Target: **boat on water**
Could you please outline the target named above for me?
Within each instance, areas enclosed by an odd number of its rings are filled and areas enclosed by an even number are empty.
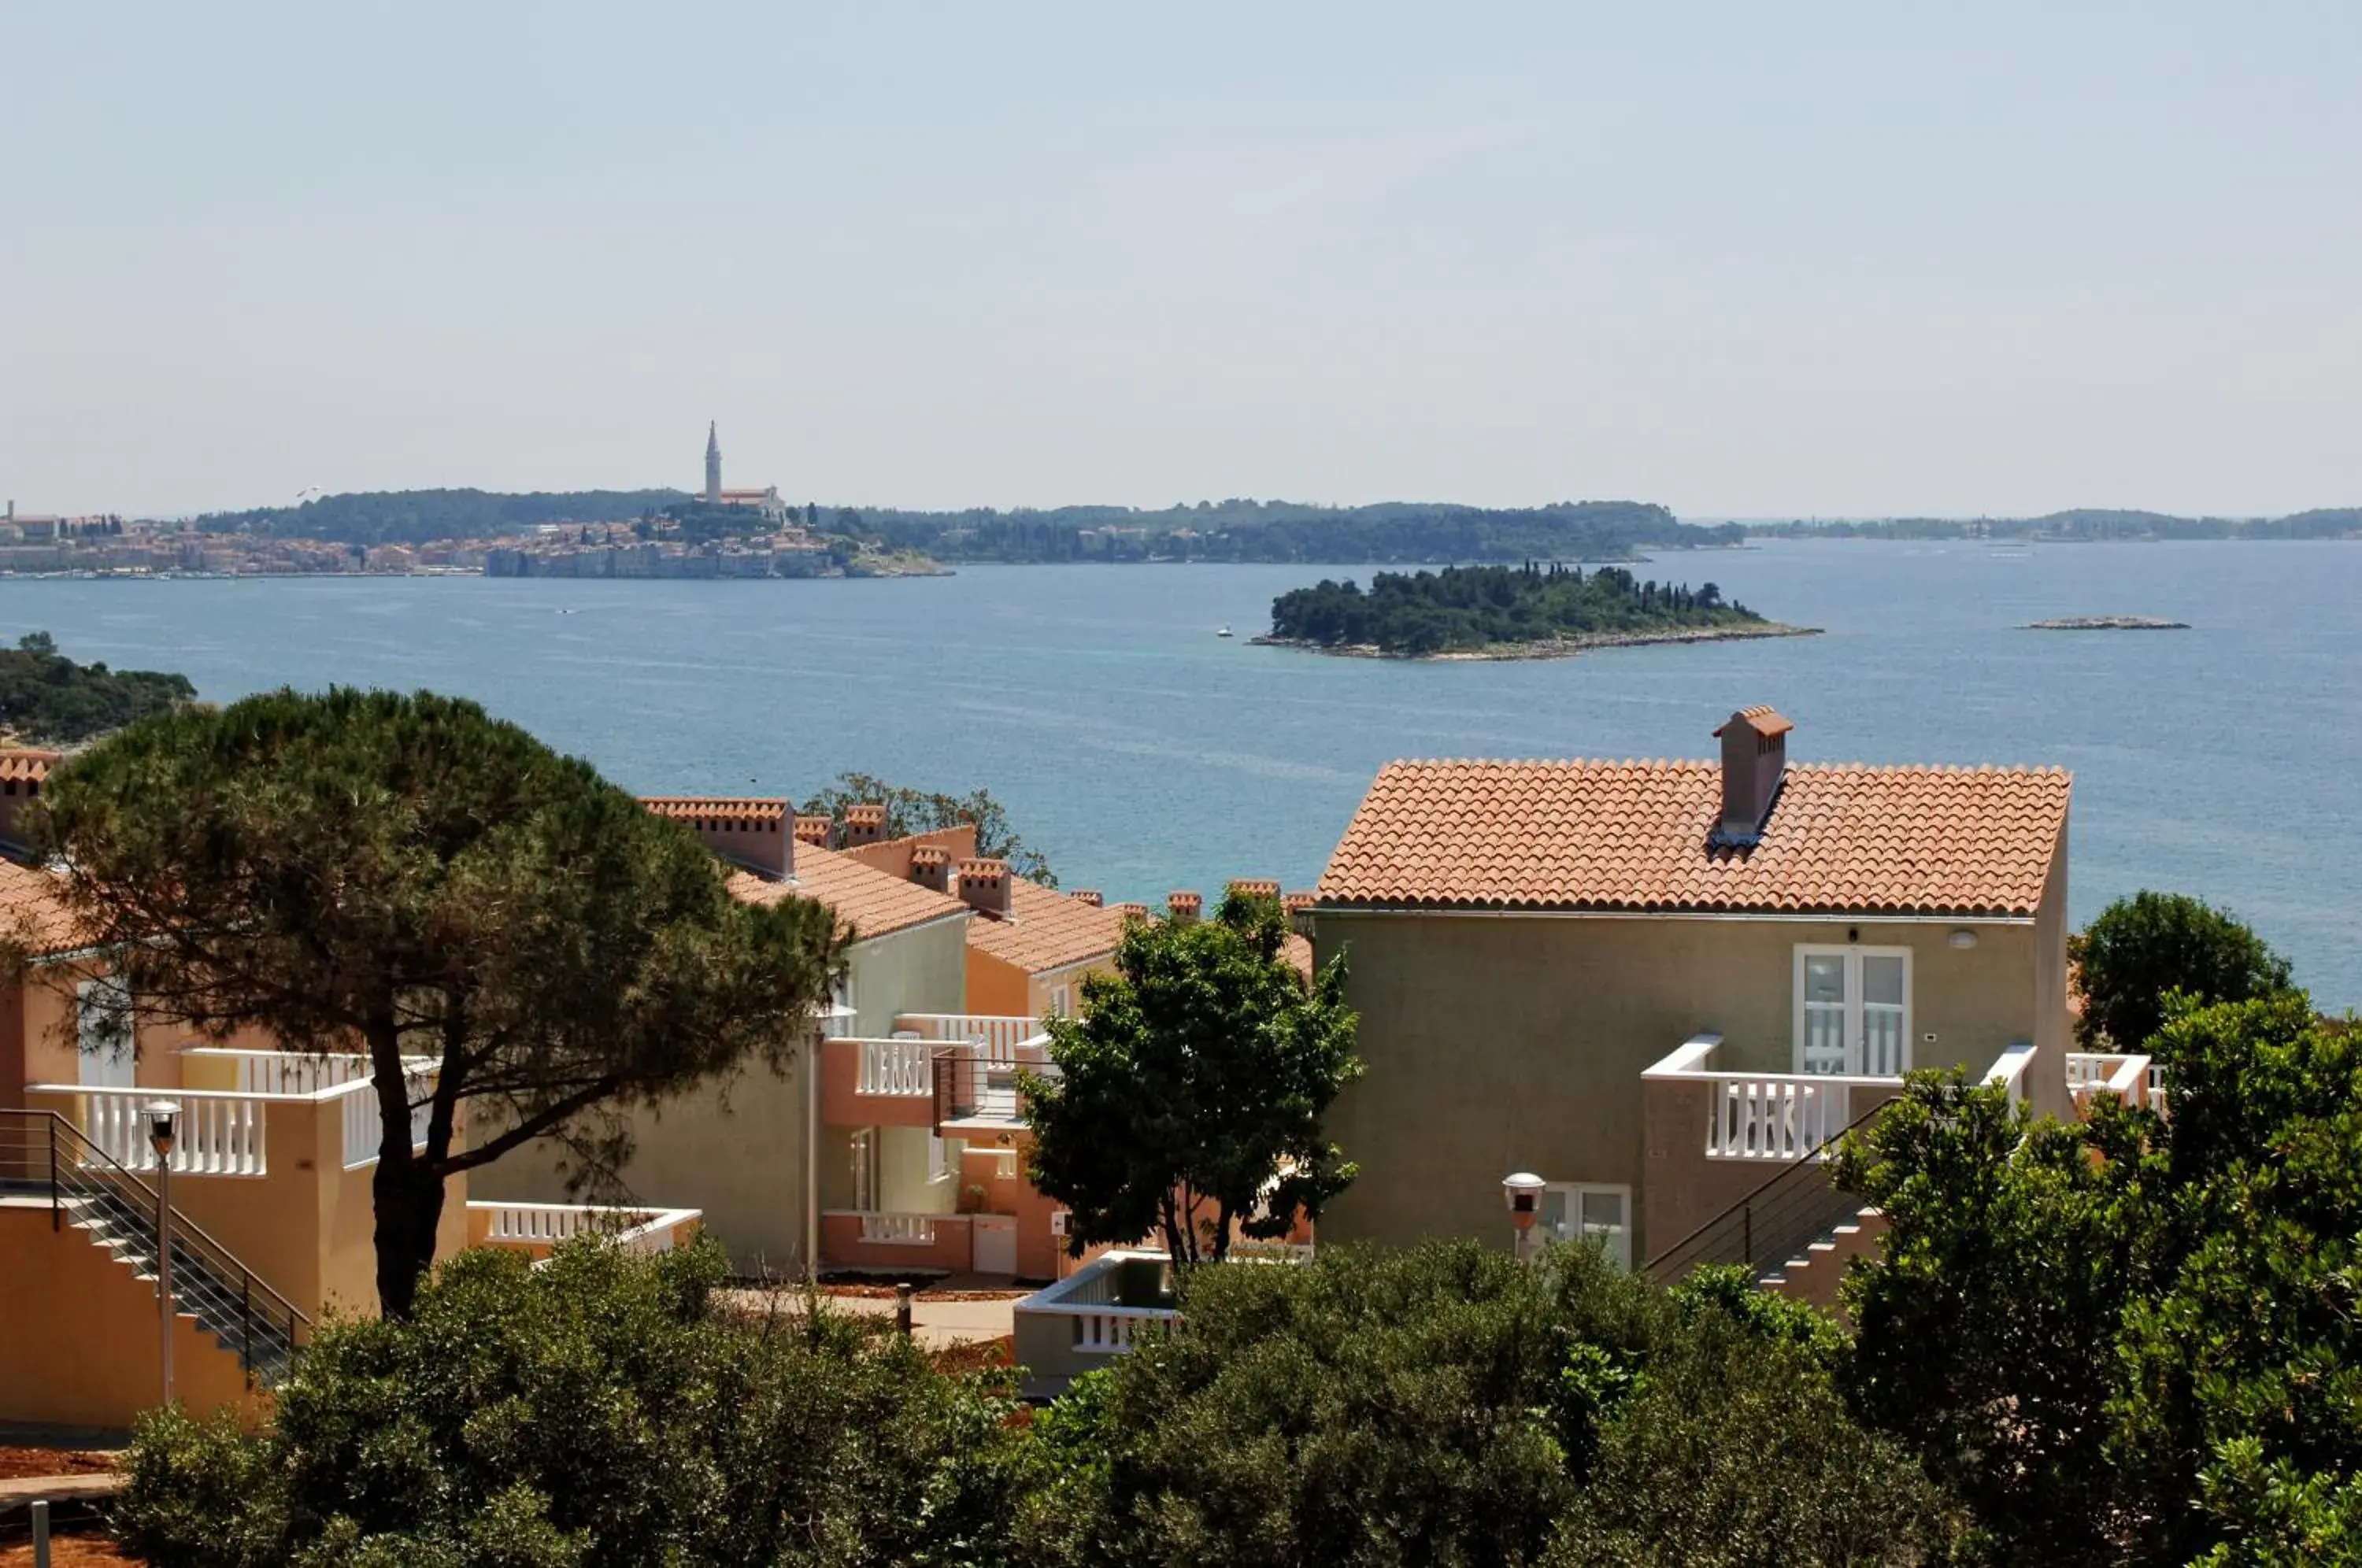
[[[1220,638],[1229,638],[1233,636],[1232,629],[1227,624],[1219,629],[1216,635]]]

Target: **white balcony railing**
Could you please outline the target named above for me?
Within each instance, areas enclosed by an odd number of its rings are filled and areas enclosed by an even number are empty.
[[[469,1211],[487,1217],[482,1240],[487,1244],[549,1248],[584,1235],[603,1234],[625,1251],[646,1253],[670,1251],[687,1227],[701,1220],[701,1209],[657,1209],[545,1203],[469,1201]]]
[[[2087,1107],[2095,1097],[2112,1097],[2129,1107],[2144,1106],[2161,1117],[2165,1112],[2165,1067],[2145,1055],[2070,1053],[2064,1058],[2069,1091],[2080,1111]]]
[[[924,1039],[941,1043],[968,1044],[978,1048],[979,1054],[992,1062],[1003,1064],[1015,1062],[1020,1046],[1046,1044],[1046,1033],[1037,1019],[1007,1015],[905,1013],[896,1015],[895,1029],[913,1031]]]
[[[1135,1335],[1142,1324],[1169,1323],[1180,1315],[1172,1307],[1127,1307],[1115,1300],[1119,1272],[1126,1263],[1142,1260],[1164,1262],[1160,1253],[1113,1252],[1105,1253],[1068,1278],[1013,1303],[1012,1312],[1017,1318],[1065,1321],[1074,1351],[1092,1354],[1120,1354],[1132,1350]]]
[[[1818,1074],[1762,1074],[1716,1070],[1712,1064],[1722,1041],[1719,1035],[1700,1034],[1645,1071],[1644,1079],[1695,1082],[1708,1087],[1708,1113],[1705,1150],[1709,1158],[1790,1162],[1827,1154],[1826,1146],[1850,1125],[1856,1114],[1900,1091],[1900,1077]]]
[[[933,1094],[933,1055],[937,1047],[924,1039],[857,1040],[860,1055],[856,1091],[864,1095],[928,1097]]]
[[[869,1212],[860,1215],[860,1240],[865,1242],[932,1246],[936,1239],[936,1217],[923,1214]]]
[[[170,1099],[180,1106],[171,1162],[174,1174],[256,1176],[267,1174],[265,1109],[270,1098],[232,1092],[134,1088],[107,1088],[61,1085],[36,1085],[33,1091],[76,1095],[83,1134],[114,1163],[138,1172],[153,1168],[156,1160],[142,1108],[152,1101]]]

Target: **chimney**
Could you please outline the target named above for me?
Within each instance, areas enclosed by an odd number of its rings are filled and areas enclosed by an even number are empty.
[[[1256,899],[1278,900],[1281,890],[1280,883],[1276,879],[1234,878],[1228,883],[1228,892],[1242,897]]]
[[[847,806],[844,812],[844,845],[849,848],[878,842],[885,837],[886,810],[882,803],[866,802]]]
[[[957,893],[975,911],[997,918],[1006,918],[1010,908],[1010,874],[1006,862],[997,858],[966,858],[959,861],[957,867]]]
[[[1312,911],[1318,897],[1310,891],[1292,891],[1285,894],[1282,899],[1283,907],[1289,919],[1292,929],[1298,934],[1308,938],[1313,934],[1314,920]]]
[[[951,894],[952,859],[949,852],[937,845],[921,845],[913,847],[911,855],[910,879],[940,893]]]
[[[794,839],[788,828],[788,805],[784,801],[739,798],[690,797],[645,797],[642,803],[657,814],[667,816],[692,829],[715,856],[769,880],[791,879],[794,872]]]
[[[1794,725],[1767,704],[1742,709],[1714,733],[1722,742],[1722,806],[1719,822],[1708,837],[1716,847],[1750,848],[1759,842],[1777,798],[1784,772],[1785,735]]]
[[[1152,918],[1148,905],[1139,902],[1122,902],[1112,906],[1113,910],[1124,918],[1127,923],[1136,921],[1145,922]]]
[[[1095,907],[1103,907],[1103,896],[1099,889],[1073,889],[1068,896],[1083,903]]]
[[[1198,920],[1202,908],[1202,898],[1197,891],[1176,890],[1168,895],[1167,906],[1169,918],[1175,923],[1188,923]]]
[[[800,815],[795,818],[793,836],[798,843],[826,848],[830,843],[833,823],[827,816]]]

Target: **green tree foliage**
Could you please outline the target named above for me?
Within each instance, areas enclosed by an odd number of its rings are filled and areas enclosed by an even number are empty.
[[[193,700],[196,690],[184,675],[148,671],[112,671],[102,662],[83,665],[60,654],[50,634],[38,631],[22,635],[15,650],[0,650],[0,731],[28,744],[70,744],[80,742]]]
[[[2235,1001],[2287,989],[2290,983],[2290,967],[2251,930],[2227,914],[2193,897],[2143,890],[2110,904],[2071,944],[2070,958],[2079,968],[2085,1006],[2077,1026],[2079,1039],[2087,1050],[2140,1051],[2163,1022],[2166,993],[2178,989],[2202,1001]]]
[[[897,786],[858,771],[842,773],[799,807],[800,812],[840,821],[846,807],[870,802],[886,806],[886,836],[896,837],[970,824],[977,827],[978,855],[1006,860],[1013,873],[1054,889],[1058,884],[1043,855],[1024,843],[1011,828],[1006,809],[983,788],[957,796]]]
[[[1343,1002],[1344,959],[1341,954],[1308,982],[1282,951],[1288,926],[1276,900],[1230,893],[1209,922],[1132,923],[1116,954],[1116,974],[1085,978],[1080,1018],[1049,1020],[1053,1075],[1027,1080],[1032,1179],[1043,1192],[1070,1209],[1069,1246],[1131,1242],[1158,1232],[1175,1259],[1225,1258],[1235,1226],[1252,1238],[1286,1236],[1299,1213],[1312,1218],[1356,1173],[1323,1136],[1320,1120],[1338,1092],[1362,1070],[1352,1050],[1356,1017]]]
[[[1858,1267],[1846,1286],[1859,1335],[1851,1386],[1863,1416],[1917,1447],[1933,1474],[1955,1486],[1991,1533],[1997,1555],[2058,1562],[2294,1561],[2306,1541],[2351,1531],[2362,1464],[2362,1329],[2354,1281],[2362,1275],[2362,1048],[2352,1027],[2318,1021],[2301,992],[2208,1006],[2178,999],[2147,1047],[2168,1067],[2168,1114],[2101,1103],[2088,1125],[2032,1124],[1996,1090],[1917,1077],[1897,1109],[1848,1144],[1839,1180],[1882,1209],[1893,1227],[1882,1260]]]
[[[781,1067],[800,1040],[837,960],[833,917],[809,900],[753,907],[729,896],[721,867],[690,832],[472,703],[434,696],[333,690],[322,697],[281,690],[215,711],[182,709],[124,730],[58,771],[47,801],[49,838],[76,867],[70,897],[100,944],[113,949],[140,1012],[218,1038],[257,1025],[296,1051],[363,1050],[370,1058],[382,1132],[373,1184],[380,1300],[399,1315],[432,1258],[446,1180],[537,1137],[558,1140],[589,1186],[609,1180],[632,1148],[624,1110],[758,1065]],[[429,1096],[404,1069],[406,1056],[430,1057],[438,1076]],[[414,1092],[429,1113],[425,1146],[413,1150]]]
[[[1223,1564],[1237,1568],[1462,1568],[1523,1563],[1904,1564],[1930,1561],[1949,1514],[1894,1446],[1852,1425],[1827,1378],[1831,1330],[1781,1302],[1760,1311],[1721,1278],[1671,1293],[1617,1270],[1592,1246],[1552,1248],[1531,1268],[1499,1250],[1463,1241],[1396,1252],[1327,1247],[1309,1267],[1234,1264],[1187,1273],[1180,1321],[1070,1392],[1036,1424],[1055,1484],[1032,1492],[1019,1533],[1030,1557],[1043,1563]]]
[[[1528,562],[1519,567],[1447,568],[1440,572],[1375,575],[1366,594],[1351,580],[1292,591],[1274,600],[1272,636],[1322,646],[1374,646],[1385,653],[1415,656],[1592,635],[1760,624],[1762,617],[1723,597],[1716,583],[1700,588],[1640,581],[1621,568],[1605,567],[1585,575],[1581,569]]]
[[[686,498],[679,490],[611,491],[502,493],[469,489],[358,492],[322,496],[293,506],[207,514],[197,521],[203,532],[238,532],[365,545],[487,537],[520,532],[553,523],[623,522],[641,517]]]
[[[127,1544],[160,1568],[723,1568],[1003,1562],[1021,1441],[1004,1377],[940,1375],[910,1341],[821,1312],[743,1320],[722,1310],[723,1253],[706,1242],[648,1260],[587,1242],[564,1248],[540,1270],[516,1252],[470,1251],[437,1270],[406,1320],[340,1321],[323,1330],[259,1436],[168,1411],[149,1418],[138,1433],[114,1524]]]

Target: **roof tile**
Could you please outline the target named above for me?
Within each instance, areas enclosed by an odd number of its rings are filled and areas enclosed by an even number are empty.
[[[1721,771],[1716,762],[1501,761],[1398,761],[1382,769],[1333,854],[1318,889],[1327,905],[1826,913],[2030,914],[2036,910],[2067,818],[2071,780],[2062,769],[1790,766],[1759,845],[1721,848],[1707,842],[1721,810]]]

